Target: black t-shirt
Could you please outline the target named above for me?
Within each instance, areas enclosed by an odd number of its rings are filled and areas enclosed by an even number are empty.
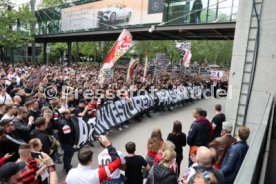
[[[171,133],[170,133],[167,138],[167,140],[168,140],[174,143],[175,147],[175,150],[178,156],[183,155],[183,149],[182,147],[186,146],[186,135],[183,133],[178,134],[178,135]]]
[[[83,112],[85,108],[83,106],[83,108],[79,106],[77,106],[74,112],[76,117],[80,117],[79,114],[80,113],[82,113]],[[89,115],[87,110],[86,114],[82,117],[83,120],[87,122],[89,119],[90,118],[92,117],[90,116]]]
[[[222,124],[225,120],[225,115],[222,113],[218,114],[212,119],[212,121],[216,126],[213,132],[213,139],[214,139],[221,136]]]
[[[85,109],[79,106],[77,106],[74,112],[76,117],[79,117],[79,113],[82,113],[84,110]]]
[[[34,120],[38,118],[39,116],[40,118],[41,112],[39,110],[35,111],[29,110],[29,114],[28,117],[33,116],[34,118]]]
[[[139,155],[135,155],[133,156],[129,156],[125,157],[126,162],[126,166],[125,175],[127,178],[126,184],[143,184],[142,170],[142,166],[146,167],[147,165],[147,163],[143,157]]]
[[[69,109],[70,108],[74,108],[78,105],[78,101],[76,100],[72,100],[74,101],[69,101],[68,104]]]

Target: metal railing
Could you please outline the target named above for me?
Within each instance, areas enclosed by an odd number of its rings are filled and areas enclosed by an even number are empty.
[[[246,156],[238,174],[235,181],[235,184],[256,184],[258,183],[263,184],[265,180],[266,168],[267,168],[268,156],[270,149],[270,145],[271,135],[275,106],[273,98],[273,94],[270,94],[266,106],[262,119],[256,131]]]

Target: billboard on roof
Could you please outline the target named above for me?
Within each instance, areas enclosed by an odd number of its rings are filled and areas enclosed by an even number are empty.
[[[112,27],[110,28],[123,27],[129,25],[160,23],[162,22],[163,14],[163,9],[164,5],[163,0],[101,0],[103,1],[98,1],[62,9],[61,12],[61,31],[68,31],[92,29],[104,27]]]

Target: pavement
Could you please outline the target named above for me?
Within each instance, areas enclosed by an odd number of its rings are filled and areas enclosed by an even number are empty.
[[[113,131],[109,136],[112,142],[116,149],[126,154],[125,148],[124,147],[127,142],[131,141],[136,143],[136,154],[144,156],[146,155],[147,147],[147,141],[151,134],[152,128],[160,128],[162,133],[163,139],[166,140],[168,135],[172,130],[174,121],[178,120],[182,122],[182,130],[187,136],[190,126],[194,119],[192,115],[192,110],[197,107],[203,108],[207,111],[208,115],[208,119],[212,119],[215,114],[214,109],[215,104],[221,104],[223,108],[224,113],[224,109],[226,100],[224,97],[219,99],[201,100],[193,102],[184,106],[178,107],[172,111],[164,112],[157,116],[152,113],[151,112],[152,118],[145,117],[140,123],[131,121],[129,125],[129,128],[122,131],[115,129]],[[94,142],[95,147],[92,148],[94,153],[93,156],[92,168],[98,168],[98,160],[97,156],[103,149],[98,142]],[[181,164],[181,172],[180,176],[183,174],[188,165],[188,154],[189,146],[185,146],[183,150],[183,154],[184,158]],[[59,178],[59,182],[65,181],[66,173],[62,172],[63,164],[56,164],[57,169]],[[72,163],[73,167],[77,167],[78,164],[77,155],[75,152]]]

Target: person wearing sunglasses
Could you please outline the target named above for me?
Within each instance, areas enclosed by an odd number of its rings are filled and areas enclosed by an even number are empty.
[[[2,157],[9,153],[10,154],[12,154],[12,157],[9,158],[9,161],[15,161],[19,158],[18,151],[19,147],[21,144],[25,144],[25,142],[14,135],[14,129],[15,131],[14,123],[9,119],[5,119],[0,122],[0,127],[1,125],[4,129],[5,137],[1,138],[3,140],[0,140],[0,157]]]

